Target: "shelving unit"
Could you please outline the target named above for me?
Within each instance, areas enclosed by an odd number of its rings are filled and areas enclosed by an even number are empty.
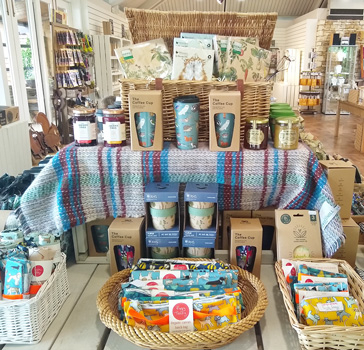
[[[324,93],[322,111],[325,114],[336,114],[339,100],[345,100],[347,95],[355,80],[355,69],[357,53],[357,45],[333,45],[329,47],[327,57],[325,78]],[[342,114],[348,114],[348,112],[342,112]]]
[[[308,56],[309,60],[308,65],[308,71],[302,71],[300,77],[300,87],[309,88],[300,90],[299,95],[299,99],[300,113],[302,114],[313,115],[317,113],[314,107],[320,105],[320,90],[316,90],[316,88],[320,88],[322,81],[321,73],[318,73],[313,70],[316,68],[315,60],[316,56],[316,52],[312,49]],[[300,108],[304,106],[308,106],[305,110]]]
[[[101,67],[96,70],[96,79],[98,83],[99,91],[99,97],[101,98],[112,95],[118,95],[120,90],[118,81],[123,75],[120,69],[119,63],[114,51],[117,48],[127,46],[131,44],[130,40],[111,35],[93,35],[94,42],[96,67]]]

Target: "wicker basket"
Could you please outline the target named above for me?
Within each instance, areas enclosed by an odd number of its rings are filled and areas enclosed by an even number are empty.
[[[106,283],[99,292],[97,300],[97,307],[100,314],[101,321],[108,327],[124,338],[142,347],[154,349],[211,349],[220,347],[233,341],[242,333],[253,327],[260,319],[263,315],[268,303],[266,291],[261,281],[253,275],[235,266],[231,268],[239,270],[239,279],[238,284],[242,291],[245,308],[242,314],[243,319],[236,323],[220,329],[200,332],[170,333],[165,333],[146,330],[129,326],[119,319],[118,302],[118,297],[121,287],[121,283],[128,281],[130,274],[130,270],[123,270],[113,275]]]
[[[66,266],[66,256],[62,253],[61,261],[57,266],[50,278],[46,281],[40,289],[35,297],[28,300],[0,300],[0,344],[9,343],[27,344],[38,343],[59,311],[64,302],[70,294]]]
[[[251,37],[259,37],[259,47],[269,50],[277,18],[277,13],[253,13],[209,12],[185,11],[181,12],[145,10],[132,8],[125,8],[124,10],[129,26],[133,42],[138,43],[162,37],[166,41],[169,51],[172,52],[174,37],[179,37],[181,32],[208,33],[228,36]]]
[[[200,100],[199,139],[199,141],[209,142],[209,94],[212,89],[223,90],[237,90],[237,82],[205,82],[201,81],[165,80],[163,83],[163,133],[165,141],[176,141],[175,120],[173,105],[173,98],[182,95],[189,95],[193,94],[198,96]],[[271,84],[267,82],[248,82],[244,84],[243,97],[241,103],[241,123],[240,134],[242,143],[244,138],[244,128],[246,117],[269,117],[271,90]],[[155,81],[150,82],[143,80],[121,79],[121,91],[122,103],[126,118],[127,137],[129,137],[129,103],[128,96],[130,90],[155,90]]]
[[[291,301],[290,292],[284,277],[281,262],[276,262],[275,267],[276,273],[280,289],[283,295],[284,302],[289,316],[290,323],[297,333],[302,349],[307,349],[311,350],[320,349],[347,349],[349,350],[364,349],[364,327],[355,327],[325,326],[307,326],[298,322],[293,304]],[[348,277],[349,291],[352,296],[358,300],[361,311],[364,311],[364,283],[349,264],[345,261],[332,259],[307,259],[304,261],[321,262],[335,262],[339,263],[339,273],[345,273]]]

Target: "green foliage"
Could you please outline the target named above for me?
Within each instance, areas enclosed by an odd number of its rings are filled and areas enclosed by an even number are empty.
[[[32,62],[32,52],[30,47],[26,47],[28,48],[23,48],[21,49],[22,59],[25,77],[26,80],[30,80],[30,79],[34,78],[34,76],[33,72],[34,68]],[[26,44],[30,46],[30,41],[28,37]]]

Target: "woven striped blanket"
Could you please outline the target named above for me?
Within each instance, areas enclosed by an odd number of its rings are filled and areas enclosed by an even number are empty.
[[[71,145],[61,150],[37,177],[22,197],[21,205],[17,213],[25,232],[39,231],[52,233],[58,235],[72,227],[100,218],[113,217],[139,217],[145,214],[143,198],[145,184],[149,182],[214,182],[219,184],[219,208],[223,210],[234,209],[254,210],[264,207],[272,206],[289,209],[319,209],[325,201],[334,206],[332,194],[326,178],[314,154],[301,143],[297,150],[285,151],[271,148],[261,151],[244,150],[239,152],[209,152],[207,144],[200,144],[198,149],[183,152],[170,143],[166,143],[164,151],[144,152],[131,151],[130,147],[116,148],[93,147],[85,148],[78,148]],[[344,236],[340,219],[337,215],[326,227],[322,234],[324,254],[329,257],[336,251],[344,240]]]

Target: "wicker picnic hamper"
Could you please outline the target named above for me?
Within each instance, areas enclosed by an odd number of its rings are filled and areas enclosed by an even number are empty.
[[[242,315],[243,319],[236,323],[219,329],[199,332],[171,333],[165,333],[136,328],[129,326],[119,319],[118,302],[118,297],[122,282],[127,282],[130,275],[130,270],[124,270],[117,273],[112,276],[101,289],[97,298],[97,306],[100,316],[101,321],[108,327],[121,336],[133,343],[139,346],[154,349],[209,349],[218,348],[231,342],[236,339],[239,335],[253,327],[262,317],[268,304],[266,291],[261,281],[256,277],[250,273],[241,269],[236,266],[231,267],[239,270],[239,279],[238,284],[242,291],[245,309]],[[204,260],[209,261],[206,259],[187,259],[190,260]]]
[[[172,53],[174,37],[179,37],[181,32],[208,33],[227,36],[258,37],[260,47],[269,50],[277,18],[277,13],[246,13],[182,11],[164,11],[146,10],[131,8],[124,9],[133,43],[137,43],[159,38],[164,39],[170,52]],[[163,132],[165,141],[176,141],[174,118],[173,97],[189,94],[197,94],[200,100],[199,141],[209,141],[209,129],[208,116],[209,112],[208,97],[211,89],[236,90],[236,82],[176,81],[163,81]],[[244,84],[244,92],[241,104],[241,143],[244,136],[244,126],[246,117],[268,117],[271,92],[271,85],[266,82]],[[128,94],[131,89],[155,89],[154,82],[131,80],[121,80],[121,92],[123,107],[126,113],[127,127],[127,137],[129,137],[129,123]]]
[[[314,350],[319,349],[345,349],[349,350],[364,349],[364,327],[348,327],[332,326],[328,325],[324,326],[307,326],[300,323],[296,316],[293,304],[291,300],[289,289],[285,280],[281,262],[276,262],[275,267],[276,273],[280,289],[282,293],[285,306],[287,310],[290,322],[292,326],[297,333],[302,349]],[[344,273],[348,276],[349,292],[359,303],[361,311],[364,311],[364,283],[349,264],[345,261],[332,259],[305,259],[305,261],[320,262],[335,262],[339,264],[339,272]],[[291,259],[295,261],[300,259]]]
[[[124,10],[128,23],[133,42],[138,43],[162,37],[166,41],[169,51],[172,52],[174,37],[179,37],[181,32],[203,33],[207,33],[228,36],[251,37],[259,37],[259,47],[269,50],[277,18],[277,13],[243,13],[221,12],[175,11],[164,11],[146,10],[131,8],[125,8]]]
[[[0,344],[8,343],[29,344],[38,343],[58,313],[64,302],[70,294],[69,285],[66,267],[66,255],[62,253],[60,262],[51,276],[42,286],[35,297],[28,300],[0,300]]]
[[[162,100],[163,108],[163,135],[165,141],[176,141],[174,112],[173,105],[173,98],[182,95],[197,95],[200,100],[199,135],[199,141],[209,141],[209,94],[212,89],[223,90],[237,90],[237,82],[199,81],[169,80],[163,80],[163,96]],[[243,143],[245,119],[248,117],[269,117],[269,113],[271,92],[271,84],[267,82],[248,82],[244,84],[243,93],[243,97],[241,103],[241,127],[240,129],[241,141]],[[121,79],[121,91],[122,103],[126,118],[127,132],[127,137],[129,137],[129,103],[128,96],[130,90],[155,90],[155,81],[151,81],[130,79]]]

